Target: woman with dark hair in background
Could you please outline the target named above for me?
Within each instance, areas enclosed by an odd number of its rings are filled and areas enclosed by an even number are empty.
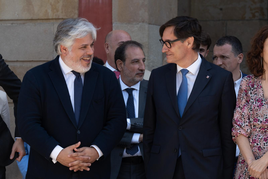
[[[233,136],[233,140],[238,144],[240,151],[236,169],[235,178],[253,178],[253,177],[262,179],[264,178],[268,178],[268,128],[268,26],[264,26],[253,38],[251,48],[247,55],[247,61],[249,69],[252,74],[245,77],[242,80],[237,100],[236,108],[234,113],[232,134]]]

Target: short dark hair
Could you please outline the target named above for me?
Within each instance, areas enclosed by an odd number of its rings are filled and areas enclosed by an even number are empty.
[[[194,42],[193,47],[192,49],[198,52],[199,51],[200,43],[200,38],[202,30],[202,28],[197,19],[195,18],[190,17],[186,16],[178,16],[170,20],[161,26],[159,30],[160,35],[162,38],[164,30],[168,27],[174,26],[174,35],[178,38],[182,39],[186,39],[189,37],[194,37]]]
[[[263,59],[261,55],[263,53],[264,45],[265,42],[268,37],[268,25],[265,25],[259,30],[253,38],[251,42],[251,46],[250,50],[247,54],[247,62],[250,72],[256,77],[262,76],[264,74],[265,70],[263,66]]]
[[[124,64],[126,59],[126,55],[125,53],[128,47],[136,47],[140,48],[143,52],[144,53],[142,44],[138,43],[140,42],[129,40],[131,41],[126,41],[124,42],[116,49],[114,57],[115,61],[115,64],[118,71],[119,71],[117,67],[116,61],[119,60],[121,60]]]
[[[212,41],[211,40],[211,39],[208,33],[207,33],[203,31],[201,34],[200,40],[200,44],[204,46],[208,46],[207,47],[208,50],[210,46]]]
[[[243,50],[242,45],[240,41],[237,37],[233,36],[225,36],[221,38],[216,42],[215,46],[216,45],[217,46],[222,46],[226,44],[228,44],[232,46],[232,51],[235,55],[236,56],[240,54],[241,53],[243,53]]]

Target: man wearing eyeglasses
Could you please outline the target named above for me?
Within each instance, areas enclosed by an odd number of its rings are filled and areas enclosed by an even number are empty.
[[[196,178],[201,179],[205,178],[220,179],[232,178],[235,155],[235,146],[232,140],[231,134],[233,111],[235,107],[235,98],[234,85],[231,73],[213,64],[208,62],[198,53],[200,45],[200,40],[202,29],[197,19],[185,16],[180,16],[170,20],[160,27],[161,44],[163,45],[162,52],[165,53],[168,64],[152,71],[148,86],[147,97],[144,120],[144,151],[146,175],[147,179],[191,179]]]

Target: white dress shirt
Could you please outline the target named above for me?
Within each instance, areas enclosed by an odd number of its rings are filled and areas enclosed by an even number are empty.
[[[8,102],[6,93],[4,91],[0,90],[0,114],[3,120],[6,124],[10,131],[10,115]]]
[[[240,84],[242,80],[243,76],[242,72],[240,70],[240,73],[241,75],[239,79],[234,82],[235,91],[236,95],[236,99],[237,98],[240,86]]]
[[[186,68],[189,72],[186,75],[188,86],[188,92],[187,99],[188,99],[190,95],[192,90],[197,76],[201,65],[202,60],[199,54],[198,53],[198,57],[196,61],[188,67]],[[178,65],[177,66],[176,83],[176,90],[177,94],[182,81],[182,76],[181,69],[184,69]]]
[[[109,69],[114,72],[114,71],[118,71],[115,69],[110,65],[109,65],[108,61],[106,61],[105,66]]]
[[[130,87],[125,84],[121,79],[120,77],[119,79],[121,88],[125,104],[126,107],[127,103],[128,97],[130,95],[124,90],[128,88],[132,88],[134,89],[132,93],[133,93],[134,104],[135,112],[135,118],[139,117],[138,116],[139,102],[139,96],[140,82]],[[139,142],[140,133],[134,133],[131,143],[136,144],[140,143]],[[135,155],[131,155],[126,153],[126,149],[124,149],[123,156],[124,157],[130,157],[137,156],[141,156],[141,152],[139,146],[138,147],[138,151]],[[127,128],[129,131],[131,127],[131,123],[129,118],[127,118]]]
[[[66,65],[63,61],[61,57],[59,57],[59,62],[64,78],[65,79],[69,94],[73,109],[74,112],[74,81],[76,77],[72,72],[72,69]],[[50,158],[51,156],[53,162],[55,163],[57,162],[56,159],[59,154],[63,148],[61,146],[57,145],[53,150],[50,155]],[[95,145],[90,146],[93,147],[97,150],[97,151],[99,155],[99,159],[103,154],[102,151]],[[82,81],[82,84],[84,84],[84,78],[85,74],[84,73],[80,73]]]
[[[241,80],[242,82],[243,75],[241,71],[240,72],[241,75],[239,79],[234,82],[235,91],[236,95],[236,99],[237,98],[240,86]],[[237,158],[240,152],[238,145],[236,145],[236,156]]]

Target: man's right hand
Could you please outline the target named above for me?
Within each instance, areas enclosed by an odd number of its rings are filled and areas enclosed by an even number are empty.
[[[75,144],[67,147],[62,150],[57,157],[57,159],[56,160],[63,165],[67,167],[69,167],[69,163],[70,163],[74,161],[76,161],[72,158],[71,158],[67,156],[73,153],[74,153],[74,149],[78,148],[81,144],[81,142],[79,142]]]
[[[89,166],[91,166],[91,163],[85,163],[85,161],[78,160],[74,157],[70,157],[72,153],[73,154],[74,154],[74,150],[78,148],[81,144],[81,142],[79,142],[75,144],[63,149],[59,154],[57,157],[57,161],[63,165],[69,168],[71,166],[68,164],[72,163],[76,165],[73,165],[73,168],[75,168],[75,171],[79,171],[77,170],[84,171],[82,170],[90,171]]]
[[[21,161],[22,157],[26,155],[25,149],[24,147],[24,143],[22,139],[21,138],[17,138],[19,139],[16,139],[13,145],[10,157],[10,159],[13,159],[15,155],[15,152],[18,152],[19,153],[19,157],[15,160],[20,161]]]

